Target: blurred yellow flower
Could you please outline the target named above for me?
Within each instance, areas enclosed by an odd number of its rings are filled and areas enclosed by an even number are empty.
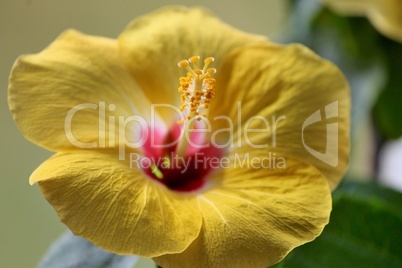
[[[342,14],[349,16],[367,16],[377,30],[389,38],[397,41],[402,42],[402,2],[399,0],[323,0],[326,4],[334,10]]]
[[[228,26],[203,9],[172,7],[162,9],[134,20],[116,40],[85,35],[72,30],[66,32],[39,54],[21,56],[12,69],[9,87],[9,105],[17,124],[25,137],[42,147],[57,152],[31,175],[30,183],[37,183],[43,194],[65,224],[75,233],[103,248],[119,254],[132,254],[152,258],[163,267],[266,267],[283,259],[290,250],[317,237],[328,222],[331,208],[331,193],[342,177],[348,163],[349,89],[343,76],[337,68],[301,45],[276,45],[262,37],[244,33]],[[205,62],[205,67],[198,66],[200,58],[193,55],[201,55]],[[321,119],[320,109],[326,117]]]

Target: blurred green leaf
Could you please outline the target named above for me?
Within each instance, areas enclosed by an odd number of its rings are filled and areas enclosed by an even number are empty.
[[[356,182],[349,178],[345,178],[345,179],[334,193],[335,200],[339,195],[349,195],[359,199],[368,200],[377,200],[386,203],[386,205],[389,209],[393,209],[398,214],[402,214],[401,208],[402,202],[402,194],[399,192],[374,182],[370,183],[362,183]],[[369,181],[377,181],[373,179]]]
[[[52,245],[38,266],[40,268],[107,268],[111,267],[116,268],[132,268],[140,258],[136,256],[122,256],[100,249],[88,241],[80,237],[75,236],[69,231],[68,231]]]
[[[387,82],[380,95],[373,109],[375,121],[384,138],[389,139],[396,139],[402,136],[402,44],[393,41],[385,38],[382,39],[381,46],[385,54],[384,58],[388,75]]]
[[[318,11],[312,19],[310,31],[316,36],[315,41],[320,42],[320,36],[326,31],[332,33],[335,40],[342,47],[338,50],[346,53],[340,56],[351,58],[356,67],[365,67],[372,64],[378,59],[383,57],[383,53],[380,47],[379,41],[381,36],[367,19],[362,17],[348,17],[342,16],[333,12],[327,8],[323,8],[319,11]]]
[[[345,183],[334,194],[333,210],[329,224],[317,239],[294,250],[280,263],[275,266],[276,268],[307,267],[324,267],[328,268],[349,267],[385,267],[389,268],[396,267],[402,267],[402,212],[400,208],[402,201],[402,194],[373,184]]]

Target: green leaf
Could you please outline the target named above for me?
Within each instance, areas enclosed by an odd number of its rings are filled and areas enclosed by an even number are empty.
[[[136,264],[139,259],[139,257],[131,255],[129,256],[122,256],[100,249],[88,241],[80,237],[75,236],[69,231],[68,231],[52,245],[38,266],[40,268],[96,268],[104,268],[108,267],[119,268],[131,268]]]
[[[378,32],[366,18],[362,17],[348,17],[337,14],[325,7],[315,13],[312,18],[310,30],[310,34],[314,37],[311,45],[314,50],[319,49],[323,46],[322,37],[325,36],[331,38],[337,48],[337,53],[341,53],[337,56],[347,59],[354,66],[358,68],[366,68],[373,65],[377,60],[383,57],[383,53],[380,42],[382,38]]]
[[[381,46],[385,54],[384,58],[388,74],[387,81],[373,109],[374,115],[377,125],[385,139],[396,139],[402,136],[402,44],[393,41],[385,38],[382,39]]]
[[[392,268],[402,267],[402,213],[400,207],[402,203],[402,194],[373,184],[368,185],[353,183],[346,183],[334,193],[334,202],[330,222],[321,235],[314,241],[297,248],[275,267],[289,268],[294,267],[324,267],[328,268],[349,267],[357,268],[382,267]]]
[[[338,198],[338,196],[346,194],[360,199],[367,200],[379,200],[380,202],[384,202],[389,209],[393,209],[398,214],[402,214],[401,209],[402,199],[402,195],[401,193],[377,183],[361,183],[352,181],[348,178],[345,179],[334,193],[334,199]],[[375,181],[374,179],[370,181]]]

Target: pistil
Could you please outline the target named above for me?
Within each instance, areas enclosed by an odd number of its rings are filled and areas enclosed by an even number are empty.
[[[179,109],[183,112],[183,117],[177,122],[182,125],[183,123],[184,133],[177,147],[177,154],[184,157],[188,147],[189,130],[195,120],[199,121],[206,118],[210,102],[214,96],[215,85],[216,81],[210,76],[216,73],[216,68],[208,68],[209,64],[214,61],[214,57],[209,57],[204,60],[204,65],[202,69],[198,69],[198,62],[200,58],[199,56],[193,56],[187,60],[183,60],[178,63],[179,67],[184,68],[188,71],[186,76],[179,79],[180,83],[179,91],[182,104]]]

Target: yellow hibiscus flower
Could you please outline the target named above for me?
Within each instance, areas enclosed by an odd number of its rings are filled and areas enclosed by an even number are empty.
[[[389,38],[397,41],[402,42],[402,4],[400,0],[322,0],[330,7],[340,13],[349,16],[367,16],[377,30]]]
[[[18,126],[27,138],[40,146],[57,153],[41,165],[29,178],[32,184],[37,182],[43,194],[70,230],[105,249],[120,254],[133,254],[154,259],[162,267],[265,267],[280,261],[293,248],[312,240],[319,235],[328,221],[331,208],[331,192],[341,179],[348,162],[349,88],[343,76],[336,67],[301,45],[276,45],[262,37],[245,33],[232,28],[201,8],[168,7],[134,20],[116,40],[86,35],[71,30],[64,33],[39,54],[21,56],[12,69],[9,87],[9,105]],[[203,67],[199,65],[201,58],[205,59]]]

